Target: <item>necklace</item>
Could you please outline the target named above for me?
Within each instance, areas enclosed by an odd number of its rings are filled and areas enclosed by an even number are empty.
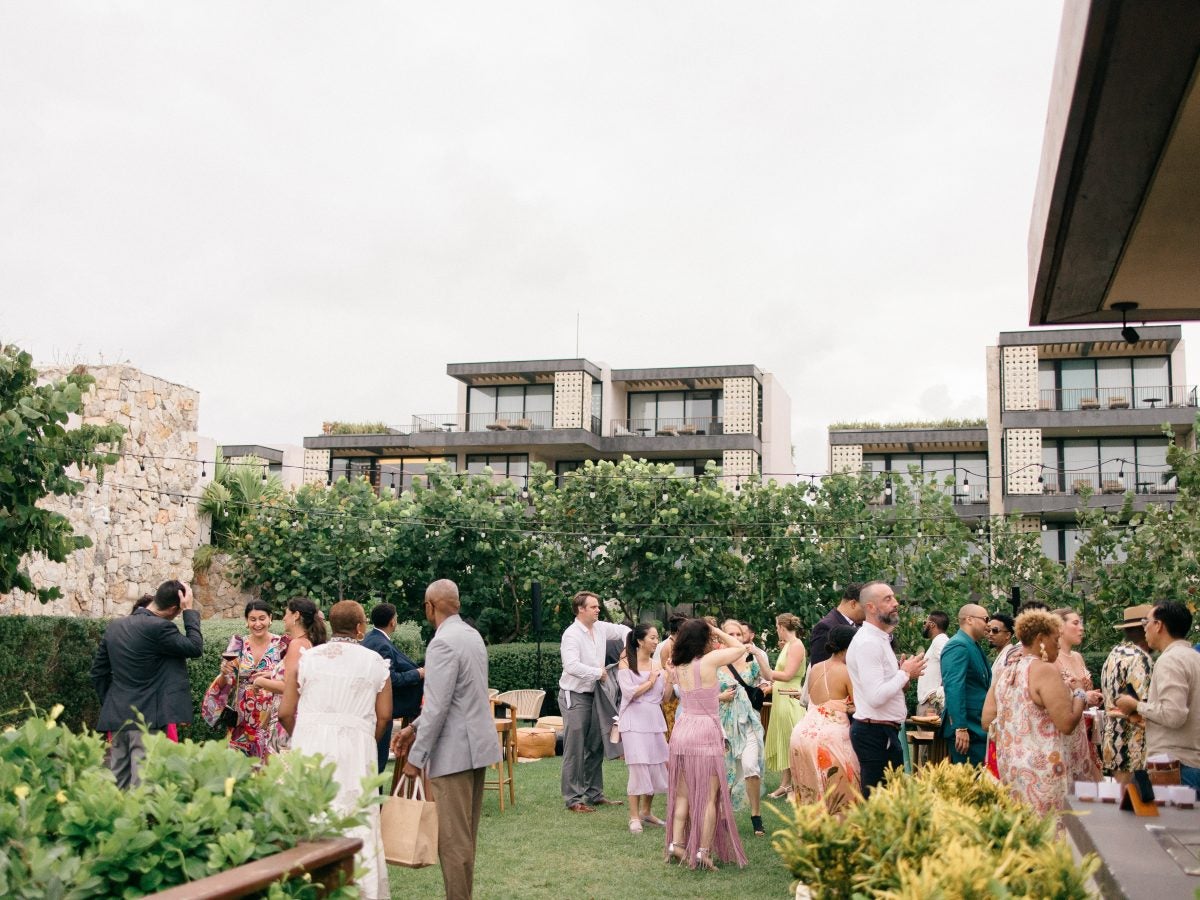
[[[359,643],[359,638],[340,636],[333,636],[328,639],[331,642]]]

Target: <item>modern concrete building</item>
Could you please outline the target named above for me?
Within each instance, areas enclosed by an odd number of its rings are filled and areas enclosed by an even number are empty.
[[[285,489],[292,490],[300,487],[303,483],[325,481],[327,464],[310,471],[306,470],[305,448],[297,445],[281,444],[269,447],[257,444],[227,444],[219,447],[224,462],[236,465],[254,465],[263,467],[267,474],[279,477]]]
[[[1040,528],[1047,556],[1068,563],[1074,556],[1076,512],[1085,501],[1092,507],[1120,507],[1129,492],[1135,508],[1173,501],[1178,486],[1166,461],[1168,442],[1163,426],[1171,427],[1174,442],[1194,449],[1198,389],[1187,383],[1180,326],[1142,327],[1137,343],[1127,343],[1118,327],[1002,332],[996,346],[987,348],[987,426],[859,429],[830,429],[830,472],[860,471],[889,472],[892,480],[907,480],[910,464],[950,482],[946,486],[963,518],[1022,514],[1032,528]]]
[[[1200,319],[1200,96],[1200,5],[1193,0],[1159,0],[1137,3],[1114,0],[1067,0],[1064,9],[1029,235],[1030,325],[1121,322],[1120,303],[1137,304],[1128,314],[1130,322]]]
[[[790,399],[774,377],[752,365],[704,366],[680,368],[614,369],[583,358],[449,364],[446,373],[458,382],[455,411],[413,415],[410,426],[373,434],[326,434],[305,438],[306,466],[319,467],[322,455],[330,478],[366,475],[379,489],[407,489],[430,462],[446,462],[457,471],[480,472],[489,467],[497,478],[525,479],[531,464],[540,462],[561,475],[589,460],[618,460],[624,456],[673,463],[680,474],[700,473],[709,461],[717,463],[730,483],[758,473],[781,480],[792,477]]]

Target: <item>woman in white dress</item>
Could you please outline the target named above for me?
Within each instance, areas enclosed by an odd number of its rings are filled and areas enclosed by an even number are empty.
[[[335,779],[339,787],[333,806],[341,813],[352,811],[362,798],[362,778],[377,775],[377,742],[392,714],[389,664],[376,652],[358,645],[365,631],[366,617],[360,604],[349,600],[336,603],[330,610],[329,622],[333,635],[327,643],[312,648],[300,658],[298,666],[287,669],[284,694],[278,719],[290,734],[292,751],[308,754],[319,754],[335,764]],[[361,838],[364,844],[358,861],[367,873],[358,883],[361,895],[369,900],[386,900],[390,895],[380,833],[378,804],[370,807],[368,826],[352,830],[347,836]]]

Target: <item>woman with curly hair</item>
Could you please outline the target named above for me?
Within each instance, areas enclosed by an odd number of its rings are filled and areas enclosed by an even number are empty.
[[[1016,618],[1015,631],[1021,646],[1020,655],[1013,655],[989,690],[982,714],[982,724],[986,728],[995,722],[997,762],[1000,779],[1017,799],[1023,800],[1041,815],[1056,813],[1064,807],[1069,775],[1064,737],[1073,734],[1081,719],[1086,697],[1082,689],[1071,692],[1063,681],[1056,664],[1063,621],[1057,616],[1045,610],[1029,610]]]

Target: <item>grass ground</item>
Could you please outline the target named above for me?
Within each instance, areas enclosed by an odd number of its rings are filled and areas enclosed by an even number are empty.
[[[517,804],[499,812],[495,790],[485,794],[475,870],[475,898],[494,898],[638,898],[680,900],[687,898],[752,897],[761,900],[786,897],[791,878],[770,845],[770,833],[782,824],[772,809],[786,810],[785,801],[763,800],[763,815],[769,836],[756,838],[751,831],[748,812],[738,813],[738,827],[750,863],[744,870],[728,864],[714,873],[663,865],[665,838],[662,828],[647,828],[641,836],[628,833],[626,807],[606,807],[588,815],[565,811],[559,789],[561,758],[519,764],[516,771]],[[443,895],[440,868],[434,866],[419,870],[389,868],[392,898],[433,898]],[[604,780],[607,797],[625,799],[626,771],[623,761],[605,762]],[[655,799],[654,814],[665,818],[665,796]],[[779,775],[768,775],[766,790],[778,787]]]

